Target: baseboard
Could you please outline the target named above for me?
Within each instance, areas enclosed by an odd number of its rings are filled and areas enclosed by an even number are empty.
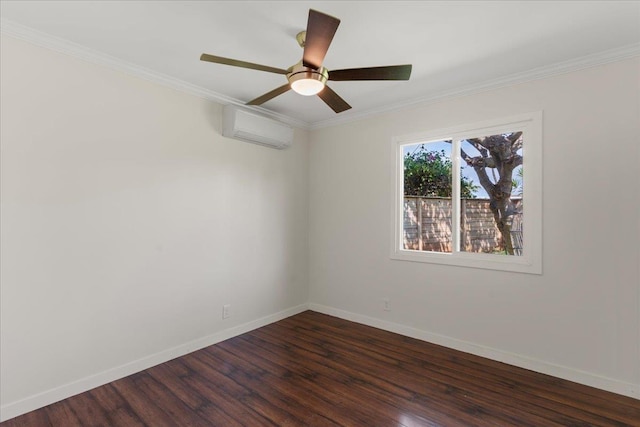
[[[18,401],[7,404],[0,407],[0,422],[7,420],[31,411],[70,397],[168,361],[206,347],[297,314],[308,309],[308,304],[302,304],[259,319],[230,328],[208,336],[183,344],[131,362],[88,377],[43,392]]]
[[[640,400],[640,384],[634,384],[600,376],[590,373],[538,360],[525,356],[487,347],[445,336],[387,321],[322,305],[310,303],[308,309],[347,320],[436,344],[526,369],[560,378]]]
[[[491,348],[375,318],[313,303],[299,305],[277,313],[254,320],[146,357],[29,397],[0,407],[0,422],[7,420],[108,383],[217,343],[303,312],[308,309],[436,344],[509,364],[633,398],[640,399],[640,384],[634,384],[612,379],[534,359],[528,357]]]

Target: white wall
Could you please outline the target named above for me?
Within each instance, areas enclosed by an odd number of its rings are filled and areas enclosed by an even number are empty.
[[[308,299],[308,169],[307,131],[297,131],[292,149],[280,151],[221,137],[221,106],[134,77],[4,36],[1,47],[1,147],[2,151],[1,264],[1,389],[2,419],[156,363],[228,335],[289,314]],[[222,321],[222,304],[231,304],[232,318]]]
[[[639,61],[634,59],[379,116],[358,122],[312,131],[310,149],[310,300],[312,308],[420,337],[640,398],[640,165]],[[391,138],[396,136],[520,114],[544,110],[543,177],[543,276],[390,260]],[[391,312],[383,312],[381,298],[390,298]]]
[[[638,397],[640,393],[640,180],[638,61],[626,61],[311,132],[297,131],[293,148],[278,151],[220,137],[221,106],[145,81],[3,36],[0,54],[1,203],[0,352],[0,419],[4,419],[301,310],[309,300],[313,308]],[[513,115],[544,109],[544,274],[540,276],[398,261],[389,259],[391,136]],[[221,320],[221,305],[232,304],[232,318]],[[383,312],[380,298],[390,298],[392,311]]]

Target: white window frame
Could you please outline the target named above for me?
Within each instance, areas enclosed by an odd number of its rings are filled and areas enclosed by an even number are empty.
[[[533,274],[542,274],[542,111],[448,128],[422,132],[415,134],[394,137],[392,141],[393,158],[392,177],[391,236],[391,259],[398,260],[431,263]],[[461,163],[459,141],[465,139],[504,133],[523,130],[525,140],[522,148],[524,161],[523,173],[524,191],[523,218],[523,233],[525,245],[521,256],[513,256],[464,252],[459,252],[459,187]],[[449,253],[411,250],[403,249],[404,161],[403,146],[442,140],[452,140],[452,156],[454,191],[452,199],[452,221],[456,226],[452,227],[454,252]]]

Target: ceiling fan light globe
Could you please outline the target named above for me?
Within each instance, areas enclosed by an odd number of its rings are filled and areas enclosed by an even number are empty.
[[[310,78],[296,80],[291,82],[291,88],[297,93],[304,96],[311,96],[317,94],[324,89],[325,85],[322,81]]]
[[[323,67],[316,69],[305,67],[300,61],[299,63],[291,67],[287,76],[291,89],[297,93],[306,96],[316,95],[323,90],[328,79],[328,70]]]

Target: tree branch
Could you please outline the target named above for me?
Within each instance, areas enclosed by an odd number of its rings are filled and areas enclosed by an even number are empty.
[[[463,159],[469,166],[476,167],[476,166],[481,167],[485,167],[494,168],[496,167],[495,160],[491,157],[482,157],[478,156],[474,157],[469,156],[462,148],[461,151],[461,155]]]
[[[521,138],[521,137],[523,133],[524,132],[520,131],[512,134],[508,137],[507,138],[511,143],[512,145]]]
[[[523,163],[523,157],[520,155],[516,155],[514,159],[514,169],[518,166],[522,165]]]
[[[477,166],[473,168],[478,176],[479,181],[481,185],[490,196],[493,192],[495,187],[491,181],[488,176],[485,168]]]

